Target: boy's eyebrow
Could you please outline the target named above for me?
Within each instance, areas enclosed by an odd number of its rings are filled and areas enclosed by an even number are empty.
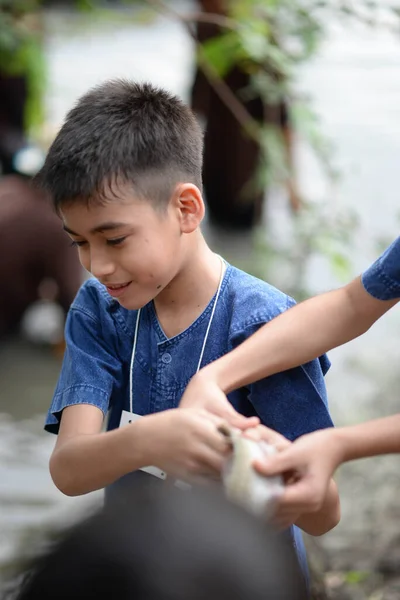
[[[120,222],[119,222],[106,222],[102,224],[101,224],[90,230],[90,233],[93,234],[117,229],[123,227],[124,227],[128,224]],[[63,223],[63,229],[68,233],[72,235],[78,236],[81,235],[75,232],[70,229]]]

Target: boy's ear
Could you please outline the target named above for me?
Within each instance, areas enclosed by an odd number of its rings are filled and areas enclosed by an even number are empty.
[[[193,184],[179,184],[176,189],[174,197],[175,208],[177,209],[181,226],[182,233],[191,233],[200,226],[202,220],[203,220],[205,211],[204,202],[200,190]]]

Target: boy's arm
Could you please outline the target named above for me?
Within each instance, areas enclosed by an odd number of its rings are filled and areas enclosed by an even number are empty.
[[[118,338],[115,334],[115,324],[108,310],[100,284],[89,279],[81,288],[68,314],[65,331],[66,349],[60,375],[45,425],[47,430],[59,435],[50,463],[52,476],[57,486],[68,495],[78,495],[107,486],[122,476],[144,466],[154,465],[169,473],[182,477],[186,475],[214,473],[220,471],[227,440],[216,430],[223,420],[200,409],[172,410],[143,417],[130,425],[107,432],[101,432],[103,420],[113,402],[113,394],[124,382],[120,380],[123,366],[119,353]]]
[[[202,369],[191,381],[182,399],[181,406],[202,406],[218,414],[224,414],[224,395],[232,390],[275,373],[303,364],[331,349],[355,338],[367,331],[373,323],[398,302],[399,298],[387,301],[377,300],[364,289],[360,276],[348,285],[339,289],[310,299],[291,308],[266,324],[234,350]]]
[[[342,458],[341,462],[346,462],[351,460],[385,454],[400,452],[400,415],[398,414],[386,418],[378,419],[362,424],[339,429],[336,432],[337,444],[342,448]]]
[[[349,284],[337,290],[307,300],[291,308],[268,323],[247,340],[229,356],[222,357],[220,365],[214,364],[215,375],[222,389],[226,392],[275,373],[283,371],[308,362],[318,356],[359,336],[367,331],[373,323],[392,307],[399,300],[381,301],[374,298],[364,289],[360,276]],[[221,364],[226,357],[225,365]]]
[[[324,374],[329,365],[325,355],[301,366],[262,379],[230,394],[229,398],[235,408],[245,414],[256,414],[262,423],[275,430],[289,440],[293,440],[307,433],[320,429],[332,427],[333,423],[328,411]],[[340,518],[339,498],[335,484],[333,483],[323,505],[310,517],[294,511],[282,516],[286,526],[296,524],[309,533],[315,535],[321,535],[336,526]],[[254,335],[268,318],[270,314],[260,309],[251,320],[247,320],[244,327],[234,329],[229,341],[232,348],[239,347]],[[269,311],[273,310],[269,305]]]
[[[371,421],[358,425],[319,431],[300,437],[292,444],[287,444],[283,447],[276,433],[265,428],[260,428],[262,439],[275,444],[281,450],[278,454],[263,461],[257,461],[254,466],[262,474],[269,476],[279,474],[287,474],[293,478],[293,482],[287,486],[279,504],[279,510],[285,511],[314,512],[319,510],[325,501],[331,478],[338,466],[344,462],[356,459],[378,455],[400,452],[400,414]]]
[[[171,475],[183,478],[198,475],[219,475],[225,455],[228,450],[226,439],[217,431],[223,420],[196,409],[178,410],[174,409],[143,417],[130,425],[107,432],[101,432],[103,413],[99,408],[89,405],[72,405],[63,410],[57,442],[50,460],[50,470],[54,483],[64,493],[71,496],[84,494],[107,486],[126,474],[146,466],[155,465]]]

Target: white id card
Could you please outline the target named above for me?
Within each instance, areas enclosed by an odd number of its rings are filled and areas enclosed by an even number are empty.
[[[128,411],[123,410],[121,416],[120,423],[120,427],[131,424],[133,422],[141,418],[141,416]],[[149,474],[164,480],[168,477],[165,472],[158,468],[153,466],[144,467],[139,469]]]

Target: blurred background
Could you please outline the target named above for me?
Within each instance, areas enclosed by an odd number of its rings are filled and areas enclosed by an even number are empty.
[[[203,230],[212,247],[232,263],[270,282],[299,300],[344,284],[367,267],[399,233],[400,211],[398,184],[400,144],[400,4],[388,1],[292,0],[142,0],[111,1],[0,0],[0,579],[5,582],[17,558],[28,552],[44,532],[54,530],[101,501],[101,494],[71,499],[58,492],[49,478],[48,461],[55,439],[43,431],[43,419],[51,400],[63,353],[62,327],[66,311],[84,276],[46,198],[28,186],[68,110],[89,87],[110,78],[123,77],[150,81],[171,90],[192,105],[206,129],[204,180],[208,214]],[[342,522],[333,532],[309,543],[317,576],[318,598],[391,600],[400,597],[400,473],[398,457],[383,457],[346,465],[337,475],[343,506]],[[362,338],[330,353],[332,367],[326,379],[333,419],[339,426],[400,411],[400,311],[395,309]]]

